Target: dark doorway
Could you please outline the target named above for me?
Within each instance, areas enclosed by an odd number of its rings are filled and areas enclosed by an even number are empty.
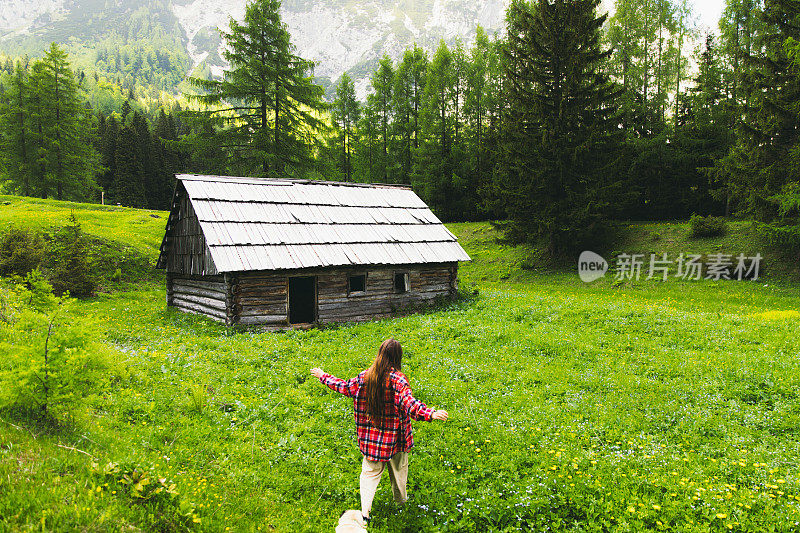
[[[293,324],[312,323],[316,321],[316,277],[289,277],[289,322]]]
[[[410,291],[409,282],[409,277],[408,273],[395,273],[394,278],[394,284],[395,292],[402,293]]]

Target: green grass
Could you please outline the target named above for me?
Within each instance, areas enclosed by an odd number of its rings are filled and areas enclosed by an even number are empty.
[[[168,216],[167,212],[72,202],[65,202],[7,195],[0,195],[0,232],[4,226],[15,225],[46,230],[66,225],[73,210],[84,231],[92,235],[132,247],[151,258],[154,263],[157,258]]]
[[[418,398],[452,415],[446,424],[416,423],[409,482],[410,502],[403,510],[393,505],[388,479],[383,480],[373,510],[372,531],[785,531],[798,529],[800,442],[800,298],[793,282],[633,282],[617,287],[610,278],[583,285],[574,272],[552,272],[531,263],[532,252],[499,244],[487,223],[450,225],[474,260],[460,269],[461,283],[478,285],[480,296],[426,313],[367,323],[285,333],[233,332],[206,319],[164,308],[164,287],[154,283],[80,302],[75,317],[116,350],[127,371],[119,384],[104,384],[77,415],[74,430],[36,434],[6,413],[0,423],[0,529],[91,530],[154,529],[150,507],[118,490],[99,472],[107,462],[139,466],[150,478],[173,480],[182,500],[192,505],[200,522],[191,526],[202,531],[331,531],[343,510],[357,507],[360,455],[355,444],[351,401],[327,390],[307,373],[313,365],[348,378],[368,365],[382,339],[392,336],[404,343],[404,369]],[[159,232],[143,224],[143,241],[152,242]],[[120,222],[129,238],[138,231]],[[98,213],[97,232],[105,225]]]

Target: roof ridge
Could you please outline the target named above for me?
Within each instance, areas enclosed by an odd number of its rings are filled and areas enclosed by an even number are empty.
[[[192,174],[176,174],[176,179],[181,181],[185,180],[252,184],[259,185],[281,185],[296,184],[319,185],[330,185],[363,188],[382,188],[408,190],[413,190],[411,186],[400,184],[366,183],[347,182],[294,178],[271,178],[224,176]]]

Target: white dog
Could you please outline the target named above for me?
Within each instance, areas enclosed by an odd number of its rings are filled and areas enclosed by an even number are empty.
[[[360,510],[348,510],[343,513],[335,530],[335,533],[362,533],[367,531],[362,514]]]

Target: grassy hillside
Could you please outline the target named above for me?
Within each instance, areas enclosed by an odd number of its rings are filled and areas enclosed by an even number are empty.
[[[98,237],[132,247],[151,258],[156,259],[166,225],[168,213],[164,212],[84,203],[58,201],[6,195],[0,195],[0,230],[9,225],[16,225],[33,228],[47,229],[66,225],[73,211],[84,231]]]
[[[404,369],[418,398],[451,414],[447,424],[416,423],[409,486],[412,499],[404,510],[392,504],[388,479],[384,479],[376,499],[370,531],[793,531],[798,520],[800,445],[800,295],[791,282],[642,282],[619,285],[608,279],[584,285],[573,271],[549,272],[532,263],[532,252],[499,244],[489,224],[451,224],[474,261],[461,267],[462,283],[475,283],[480,296],[421,314],[362,324],[280,333],[232,332],[206,319],[165,309],[161,284],[142,284],[139,290],[106,294],[80,302],[69,319],[85,325],[123,364],[113,379],[99,385],[71,429],[43,432],[6,412],[0,413],[0,529],[86,530],[90,531],[177,529],[157,507],[123,482],[125,472],[138,471],[141,490],[174,484],[170,513],[187,512],[186,529],[204,531],[331,531],[342,511],[356,507],[360,456],[355,445],[350,400],[331,393],[307,374],[312,365],[346,378],[367,367],[380,341],[392,335],[404,344]],[[155,253],[165,219],[147,221],[148,212],[85,209],[87,230],[134,240],[136,235]],[[29,216],[19,204],[17,219],[39,223],[48,216]],[[35,203],[46,214],[59,208]]]

